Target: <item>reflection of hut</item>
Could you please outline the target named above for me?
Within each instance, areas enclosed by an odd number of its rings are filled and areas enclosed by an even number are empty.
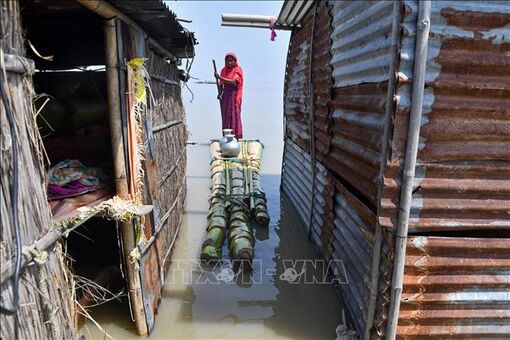
[[[71,327],[78,305],[72,304],[72,278],[68,271],[104,284],[119,272],[126,280],[119,280],[129,294],[130,304],[138,332],[144,336],[152,329],[170,253],[180,225],[185,197],[186,131],[180,88],[181,73],[177,67],[181,58],[193,57],[195,41],[193,35],[181,27],[173,13],[160,1],[72,1],[1,1],[2,41],[2,67],[8,78],[2,77],[2,125],[1,200],[2,236],[1,252],[2,270],[1,307],[12,308],[19,290],[19,307],[15,317],[1,313],[1,338],[13,338],[17,327],[21,338],[75,338],[75,328]],[[72,260],[65,264],[59,241],[63,235],[66,252]],[[21,259],[21,278],[17,278],[17,259]],[[86,303],[88,297],[79,290],[75,294]],[[51,213],[46,200],[46,185],[49,189]],[[45,178],[48,168],[56,170],[51,178]],[[22,32],[29,43],[25,47]]]

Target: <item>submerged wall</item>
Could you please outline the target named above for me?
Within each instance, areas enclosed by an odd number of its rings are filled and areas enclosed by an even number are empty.
[[[284,108],[286,133],[282,181],[282,189],[289,197],[324,257],[342,261],[350,284],[339,286],[359,335],[385,336],[391,295],[396,226],[407,136],[413,74],[418,2],[360,1],[319,2],[312,40],[313,10],[303,19],[302,27],[293,31],[288,53]],[[510,286],[510,217],[507,210],[510,205],[510,97],[508,52],[510,48],[509,7],[503,2],[483,2],[433,1],[427,60],[425,90],[418,156],[410,217],[403,290],[397,332],[399,336],[419,337],[425,335],[504,336],[509,334]],[[324,32],[328,32],[329,40],[324,39]],[[393,24],[396,32],[392,43]],[[310,76],[310,56],[313,70]]]

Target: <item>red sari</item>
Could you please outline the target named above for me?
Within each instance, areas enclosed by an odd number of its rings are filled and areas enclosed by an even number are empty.
[[[221,71],[220,75],[225,78],[236,80],[236,85],[228,84],[220,80],[220,84],[223,88],[221,105],[222,117],[222,129],[232,129],[235,136],[239,139],[243,137],[241,117],[242,92],[243,88],[243,73],[242,69],[238,64],[236,55],[232,52],[230,52],[225,55],[225,59],[229,56],[234,58],[235,64],[233,68],[229,69],[227,66],[225,61],[225,65]]]

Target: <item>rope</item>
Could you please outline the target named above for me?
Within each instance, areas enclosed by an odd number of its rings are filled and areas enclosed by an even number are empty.
[[[241,200],[236,197],[247,197],[250,195],[234,194],[217,194],[210,197],[213,198],[222,198],[234,205],[236,205],[240,206],[247,211],[250,211],[249,206]]]
[[[222,161],[235,163],[246,164],[253,162],[259,161],[262,159],[258,158],[252,158],[254,157],[248,158],[226,158],[218,156],[213,156],[211,162],[209,163],[211,163],[218,160]]]
[[[49,257],[48,252],[44,251],[40,251],[33,245],[31,246],[23,246],[22,251],[23,254],[28,257],[32,257],[32,259],[36,264],[41,265],[45,264],[47,261]]]

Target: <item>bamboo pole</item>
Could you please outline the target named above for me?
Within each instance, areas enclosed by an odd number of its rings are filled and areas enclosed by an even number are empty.
[[[107,86],[107,97],[109,113],[110,136],[111,140],[115,181],[116,193],[121,199],[128,200],[130,199],[127,182],[127,178],[124,154],[124,147],[121,120],[120,121],[121,113],[119,77],[119,71],[117,45],[117,33],[115,23],[115,19],[106,20],[104,25],[105,39],[106,78]]]
[[[259,224],[264,225],[268,225],[270,220],[269,213],[268,215],[265,194],[262,187],[260,175],[260,169],[263,146],[260,142],[256,141],[251,141],[248,146],[248,154],[251,171],[252,192],[253,200],[253,205],[250,207],[255,218]]]
[[[231,180],[232,186],[232,194],[234,198],[231,202],[231,210],[229,222],[228,237],[228,243],[232,258],[238,261],[236,264],[238,270],[237,265],[247,265],[251,268],[254,251],[253,249],[255,241],[248,208],[243,205],[242,197],[246,197],[245,186],[245,179],[243,169],[244,164],[237,162],[232,162],[232,176]]]
[[[224,242],[224,237],[226,232],[228,219],[228,214],[225,197],[227,192],[228,169],[223,161],[214,159],[211,163],[211,184],[210,188],[211,192],[210,204],[208,218],[207,236],[202,246],[201,259],[208,261],[213,261],[221,259],[222,255],[222,246]],[[210,144],[210,150],[213,157],[220,154],[219,145],[218,141]]]
[[[126,200],[130,200],[126,172],[126,161],[124,157],[124,148],[121,121],[119,75],[119,71],[117,45],[117,32],[114,18],[105,21],[104,28],[107,89],[107,95],[109,111],[109,117],[115,179],[116,192],[119,197]],[[136,247],[135,233],[132,221],[125,223],[121,223],[121,233],[125,265],[128,281],[129,295],[132,306],[132,310],[138,333],[143,336],[148,335],[148,329],[141,288],[141,282],[140,273],[134,266],[129,263],[129,256],[130,250]]]

